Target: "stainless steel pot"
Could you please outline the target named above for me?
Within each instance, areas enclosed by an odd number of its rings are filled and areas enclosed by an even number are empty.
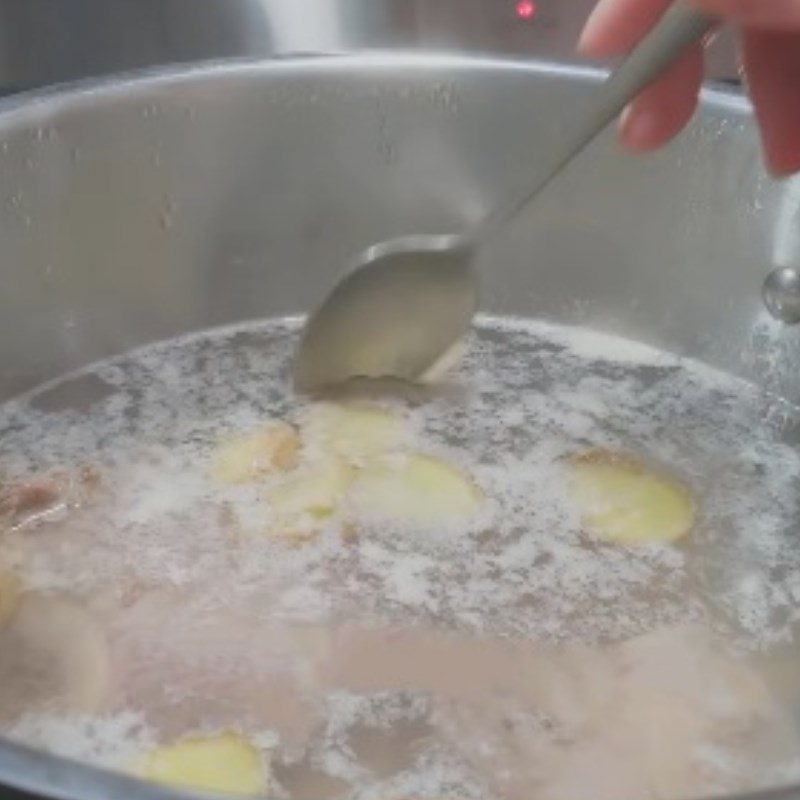
[[[348,258],[371,242],[414,231],[447,232],[478,216],[537,168],[538,155],[560,134],[600,76],[593,72],[550,65],[402,55],[374,56],[206,67],[25,97],[0,104],[0,400],[80,365],[146,342],[237,320],[304,311],[318,302]],[[791,403],[800,399],[800,332],[771,322],[761,307],[760,284],[773,266],[800,265],[800,180],[772,184],[762,172],[749,111],[741,96],[710,90],[694,127],[663,152],[646,158],[620,153],[611,135],[597,141],[493,251],[484,254],[484,310],[584,324],[688,354],[755,381]],[[186,797],[0,743],[0,782],[44,797],[80,800]],[[800,786],[757,797],[797,797]]]

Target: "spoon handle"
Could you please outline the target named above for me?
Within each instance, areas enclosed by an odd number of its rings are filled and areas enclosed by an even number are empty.
[[[516,215],[558,175],[565,166],[615,118],[636,95],[656,78],[692,44],[700,40],[716,24],[714,19],[693,9],[677,0],[667,10],[652,30],[638,44],[602,85],[585,117],[573,128],[568,130],[544,165],[538,178],[523,196],[497,209],[478,227],[474,240],[483,240]]]

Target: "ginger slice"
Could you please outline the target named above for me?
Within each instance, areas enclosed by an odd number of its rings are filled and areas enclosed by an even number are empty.
[[[674,542],[686,536],[691,530],[694,520],[694,504],[690,491],[672,478],[651,470],[632,458],[601,450],[595,450],[569,458],[568,462],[570,495],[580,510],[583,522],[589,532],[601,539],[626,545],[634,545],[655,542]]]
[[[388,460],[375,461],[359,471],[351,493],[354,508],[367,516],[425,525],[463,521],[474,515],[481,505],[483,494],[469,476],[457,467],[431,455],[413,453],[397,457],[395,464]]]
[[[256,480],[272,473],[286,471],[296,466],[300,444],[300,440],[296,429],[290,425],[281,421],[276,421],[268,424],[256,432],[235,437],[221,444],[214,455],[212,470],[213,475],[219,482],[227,484],[240,484]]]
[[[143,772],[144,777],[153,782],[200,791],[247,795],[260,795],[267,791],[268,781],[259,751],[249,740],[237,733],[227,732],[211,736],[187,738],[155,750],[147,759]]]
[[[407,436],[407,426],[400,416],[376,404],[365,402],[321,403],[309,409],[306,420],[302,427],[305,440],[312,448],[316,446],[325,453],[343,458],[352,462],[358,462],[368,458],[397,448]]]
[[[300,469],[288,476],[285,480],[270,487],[264,494],[264,499],[270,519],[268,531],[271,535],[282,537],[292,544],[301,544],[309,540],[313,540],[326,521],[337,512],[353,480],[353,469],[339,458],[327,458],[321,461]]]

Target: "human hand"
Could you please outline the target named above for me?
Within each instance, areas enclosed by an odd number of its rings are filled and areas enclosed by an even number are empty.
[[[698,8],[736,26],[740,32],[740,54],[746,85],[753,104],[768,168],[778,176],[800,171],[800,0],[687,0]],[[646,150],[657,148],[678,133],[690,119],[696,107],[703,74],[702,45],[689,49],[664,75],[642,92],[623,114],[620,123],[621,138],[632,148]],[[587,56],[602,58],[623,55],[650,29],[670,4],[671,0],[599,0],[581,35],[578,49]]]

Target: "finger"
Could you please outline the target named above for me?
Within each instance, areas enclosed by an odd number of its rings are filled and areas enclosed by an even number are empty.
[[[672,0],[599,0],[583,29],[578,44],[579,51],[591,57],[602,58],[625,54],[652,28],[670,4]]]
[[[626,110],[620,122],[620,132],[624,143],[635,149],[646,150],[657,148],[676,135],[687,123],[697,107],[699,92],[703,76],[703,50],[699,44],[689,50],[679,59],[658,79],[641,93]]]
[[[768,168],[778,176],[800,171],[800,33],[791,33],[755,30],[748,30],[743,33],[742,52],[749,93],[752,99],[763,142]]]
[[[795,29],[800,31],[800,0],[692,0],[693,4],[710,14],[726,18],[742,26],[755,27],[777,30]]]

